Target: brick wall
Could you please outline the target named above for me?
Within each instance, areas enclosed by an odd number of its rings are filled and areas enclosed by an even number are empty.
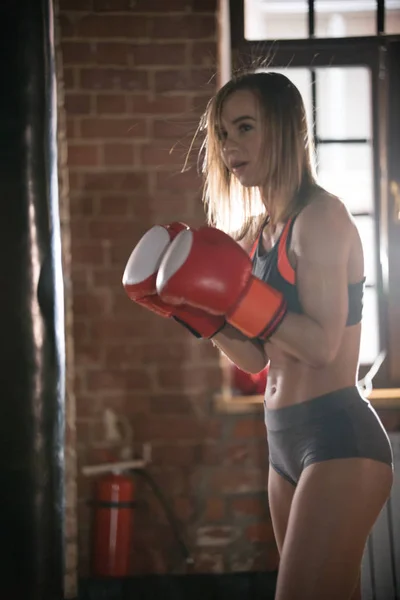
[[[78,466],[95,462],[119,450],[106,443],[102,421],[105,409],[110,409],[132,426],[134,447],[139,450],[143,442],[151,442],[153,450],[151,472],[177,514],[185,536],[196,561],[194,570],[210,572],[276,568],[276,555],[266,499],[267,459],[264,427],[261,415],[225,416],[215,413],[212,396],[221,383],[217,352],[210,343],[196,341],[183,328],[133,305],[122,291],[121,280],[125,263],[137,239],[154,224],[180,219],[197,226],[204,218],[200,199],[201,183],[193,169],[180,173],[193,134],[206,101],[215,90],[216,54],[216,1],[207,0],[59,0],[68,134],[68,157],[70,184],[75,373]],[[180,553],[164,515],[154,495],[138,480],[138,506],[132,569],[136,573],[182,571]],[[86,501],[90,493],[90,481],[78,475],[80,554],[80,572],[88,573],[90,516]]]

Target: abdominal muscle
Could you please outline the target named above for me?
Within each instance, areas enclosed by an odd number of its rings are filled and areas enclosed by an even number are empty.
[[[270,360],[265,397],[265,404],[268,409],[275,409],[295,404],[347,387],[356,385],[357,379],[361,324],[346,327],[339,350],[335,359],[325,367],[319,368],[312,367],[278,348],[271,343],[267,343],[265,349]]]

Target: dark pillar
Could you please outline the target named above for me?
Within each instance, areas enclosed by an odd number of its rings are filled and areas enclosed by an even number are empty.
[[[0,9],[0,320],[0,597],[9,600],[58,600],[63,597],[64,419],[64,347],[63,290],[57,180],[56,103],[52,5],[50,0],[2,0]]]

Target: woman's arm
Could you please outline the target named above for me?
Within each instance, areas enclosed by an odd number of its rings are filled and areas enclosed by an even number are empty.
[[[212,338],[212,342],[238,367],[242,370],[251,373],[257,373],[263,370],[268,363],[268,357],[262,342],[255,339],[249,339],[242,333],[227,323],[221,331]]]
[[[226,323],[223,329],[210,340],[238,367],[245,372],[253,373],[257,373],[261,371],[265,368],[269,361],[265,348],[262,342],[257,339],[249,339],[241,332],[228,323]],[[248,238],[239,241],[238,244],[249,254],[254,244],[254,240]]]
[[[326,365],[336,357],[345,328],[348,310],[348,288],[347,267],[354,225],[345,207],[334,198],[313,203],[304,209],[297,219],[292,238],[293,248],[297,259],[296,278],[300,301],[305,314],[288,313],[269,341],[291,355],[317,368]]]

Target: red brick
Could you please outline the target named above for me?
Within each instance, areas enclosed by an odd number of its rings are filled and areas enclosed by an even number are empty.
[[[61,48],[62,50],[62,57],[64,65],[81,65],[93,62],[94,54],[93,48],[93,44],[76,40],[72,40],[68,41],[64,41]]]
[[[62,12],[59,16],[59,21],[61,34],[62,38],[71,37],[75,36],[75,23],[71,17],[70,15],[67,15],[63,13]],[[75,0],[78,1],[80,0]]]
[[[79,287],[79,289],[83,290],[88,289],[91,285],[90,271],[87,265],[77,265],[72,262],[71,269],[73,277],[74,284]],[[83,331],[78,333],[83,335]],[[74,327],[75,329],[75,322]]]
[[[93,219],[88,225],[88,233],[92,240],[97,240],[101,239],[110,240],[117,242],[122,238],[128,239],[132,239],[133,228],[131,223],[126,219],[121,217],[111,220],[108,218],[101,218]],[[102,285],[108,282],[115,282],[114,276],[122,277],[122,274],[117,272],[114,268],[111,268],[106,271],[96,272],[94,274],[94,282],[98,285]]]
[[[204,90],[202,94],[195,94],[191,96],[190,101],[190,110],[195,114],[199,115],[199,116],[205,112],[208,103],[212,94],[210,94],[208,90]]]
[[[126,238],[123,242],[120,240],[116,241],[110,248],[110,265],[114,267],[119,266],[121,267],[125,265],[134,247],[145,232],[145,231],[138,233],[138,229],[132,229],[132,234],[130,238]],[[127,300],[127,298],[120,298],[118,304],[118,309],[121,315],[132,309],[131,305]],[[140,315],[142,308],[135,304],[134,303],[135,308],[140,309]]]
[[[170,186],[170,177],[166,175],[164,190],[159,186],[153,197],[149,197],[147,208],[151,208],[153,224],[156,221],[165,223],[169,223],[175,220],[182,221],[188,220],[192,213],[192,200],[189,194],[182,189],[178,195],[172,186]],[[146,206],[140,209],[145,210]]]
[[[185,144],[189,150],[191,140],[196,130],[192,123],[187,120],[179,119],[181,120],[169,118],[167,119],[155,119],[153,123],[153,134],[155,138],[171,138],[172,143],[181,142],[181,138],[185,139]]]
[[[183,192],[187,191],[198,192],[202,189],[202,179],[193,171],[190,171],[182,173],[170,173],[158,172],[156,175],[156,189],[161,190],[170,189],[168,190]]]
[[[99,114],[117,114],[121,115],[127,112],[127,97],[123,95],[119,94],[96,94],[96,112]]]
[[[217,9],[218,4],[218,0],[192,0],[192,10],[198,12],[204,12],[202,11],[211,12],[215,12]]]
[[[107,392],[124,391],[128,393],[138,390],[149,389],[150,385],[150,380],[148,374],[142,369],[135,369],[133,368],[125,371],[119,370],[111,371],[110,369],[102,370],[89,371],[86,373],[87,381],[87,388],[89,391],[102,392]]]
[[[225,465],[237,465],[256,464],[260,467],[266,468],[268,461],[268,451],[266,440],[259,444],[257,443],[251,443],[248,439],[242,443],[235,443],[229,442],[221,452],[221,463]]]
[[[105,255],[103,247],[100,245],[87,240],[79,242],[77,240],[73,240],[72,251],[72,260],[80,265],[89,265],[104,266],[105,262]]]
[[[140,350],[140,344],[134,343],[121,342],[116,343],[114,339],[111,338],[105,342],[104,349],[106,361],[111,368],[119,367],[120,368],[126,368],[130,366],[143,366],[142,356]]]
[[[80,11],[88,11],[92,10],[93,6],[93,0],[60,0],[59,6],[61,11],[67,10]]]
[[[226,547],[230,545],[237,536],[237,529],[235,530],[232,526],[222,525],[215,525],[211,526],[203,526],[198,528],[196,533],[197,533],[196,545],[199,547]]]
[[[185,91],[208,92],[210,96],[214,94],[216,85],[215,76],[215,70],[201,67],[195,69],[191,68],[181,69],[157,70],[154,74],[154,91],[157,93],[177,91]]]
[[[109,290],[102,290],[95,293],[75,293],[73,301],[74,314],[83,316],[87,314],[92,314],[100,317],[105,314],[110,313],[110,309],[111,303]]]
[[[140,155],[141,165],[148,167],[161,167],[168,168],[172,165],[183,168],[185,161],[186,155],[179,146],[175,147],[169,144],[165,148],[156,142],[151,144],[141,146],[140,151]]]
[[[95,288],[99,288],[110,287],[115,290],[119,288],[122,284],[122,273],[115,269],[105,268],[99,269],[93,269],[93,283]]]
[[[260,543],[252,544],[242,542],[240,545],[236,545],[234,550],[230,552],[226,562],[226,567],[229,572],[268,572],[277,570],[279,562],[279,556],[275,542]]]
[[[71,220],[70,226],[71,234],[71,240],[82,239],[87,239],[88,233],[88,220],[83,221],[83,219],[76,219],[74,214]],[[72,267],[73,270],[78,266],[73,264]]]
[[[79,195],[72,194],[70,198],[70,207],[73,220],[77,220],[79,216],[80,217],[92,217],[96,212],[96,204],[95,200],[93,196]]]
[[[209,442],[202,445],[201,452],[200,463],[206,465],[213,465],[220,464],[221,450],[221,444],[211,443]]]
[[[149,89],[149,76],[148,71],[136,69],[122,69],[114,68],[91,67],[80,69],[79,78],[81,90],[113,90],[136,91],[144,91]]]
[[[81,187],[81,183],[82,183],[81,179],[81,175],[78,173],[70,173],[69,180],[69,186],[71,190],[71,195],[75,194],[75,190],[79,190]]]
[[[76,337],[74,351],[75,349],[75,355],[79,358],[78,362],[81,364],[83,363],[87,366],[91,366],[100,365],[104,364],[105,351],[104,347],[89,342],[84,340],[79,336]]]
[[[204,38],[215,38],[217,29],[216,19],[216,15],[200,15],[189,14],[185,15],[169,15],[167,25],[165,17],[158,16],[154,16],[152,20],[152,36],[157,39],[168,38],[181,38],[183,33],[185,38],[190,40]]]
[[[106,42],[97,42],[94,54],[95,63],[102,65],[109,65],[126,66],[130,65],[132,53],[128,43]],[[80,64],[84,64],[83,60]]]
[[[104,164],[112,166],[124,166],[133,165],[134,159],[134,149],[132,144],[114,143],[109,144],[104,144],[103,150]]]
[[[90,95],[86,94],[74,93],[65,93],[65,101],[66,111],[68,115],[83,115],[91,113],[91,99]]]
[[[155,98],[151,98],[147,95],[134,95],[130,97],[131,108],[131,112],[135,114],[137,113],[141,114],[160,115],[181,113],[185,113],[187,111],[189,104],[189,97],[185,95],[179,95],[167,96],[160,94]]]
[[[245,533],[246,538],[252,543],[265,543],[274,542],[274,534],[271,521],[269,520],[250,525],[246,528]]]
[[[82,167],[99,166],[99,149],[97,146],[88,144],[69,144],[68,149],[68,162],[71,167]]]
[[[145,422],[140,423],[141,434],[144,438],[151,439],[155,441],[160,440],[166,441],[185,440],[199,440],[203,429],[201,423],[194,417],[181,416],[167,417],[157,417],[153,415],[148,415]]]
[[[226,515],[226,502],[224,498],[218,497],[211,497],[213,498],[208,498],[205,504],[203,519],[206,522],[216,522],[220,521],[224,519]]]
[[[130,211],[130,203],[129,199],[125,196],[118,196],[114,195],[112,196],[104,196],[100,198],[99,203],[99,214],[106,216],[108,215],[113,216],[120,216],[127,215]]]
[[[139,191],[148,189],[148,177],[146,173],[135,173],[130,171],[124,172],[109,172],[89,173],[82,175],[82,187],[87,191],[115,192],[126,191],[131,193],[132,201],[135,201],[136,196]]]
[[[267,495],[258,496],[241,496],[232,498],[231,503],[231,509],[233,513],[245,515],[260,518],[264,517],[265,518],[268,514],[268,500]]]
[[[115,409],[118,414],[123,415],[127,418],[136,417],[136,415],[145,414],[149,413],[148,393],[147,389],[140,392],[135,392],[133,399],[131,394],[122,393],[122,394],[113,393],[112,397],[107,397],[107,405]],[[105,362],[104,364],[109,364]]]
[[[63,71],[63,75],[64,85],[66,90],[74,89],[76,86],[77,76],[77,72],[75,68],[67,67],[65,67]]]
[[[186,43],[183,41],[182,43],[174,44],[169,43],[165,44],[137,44],[131,47],[131,51],[133,55],[133,61],[137,66],[156,65],[163,65],[167,66],[182,65],[186,64]]]
[[[145,138],[147,134],[147,125],[146,120],[134,118],[83,118],[81,122],[81,134],[83,138],[129,138],[133,139],[138,138]]]
[[[105,339],[113,340],[114,342],[119,341],[126,342],[127,339],[137,340],[151,335],[155,327],[150,325],[147,320],[143,319],[140,320],[131,318],[129,319],[121,319],[114,316],[111,318],[103,318],[97,322],[95,328],[91,333],[91,339],[96,343],[104,343]],[[121,284],[121,293],[123,293],[122,286]],[[143,309],[143,315],[145,312]]]
[[[176,341],[176,340],[172,343],[168,340],[163,340],[162,342],[155,344],[153,340],[149,339],[141,344],[141,352],[144,362],[151,361],[159,362],[162,361],[166,365],[173,369],[176,363],[182,363],[191,359],[192,355],[192,339],[185,338],[184,340]],[[182,400],[188,399],[182,392]],[[176,324],[178,328],[180,326]]]
[[[69,118],[67,114],[66,126],[66,130],[67,136],[68,141],[75,139],[79,137],[79,127],[77,122],[75,118]],[[71,175],[70,177],[70,187],[71,185]]]
[[[174,511],[178,518],[180,522],[186,523],[190,521],[190,520],[194,514],[194,507],[195,509],[194,501],[189,498],[184,496],[181,496],[174,499]]]
[[[152,452],[152,464],[159,465],[178,466],[182,466],[182,467],[194,465],[197,461],[198,447],[192,444],[179,445],[165,444],[160,445],[153,445]]]
[[[158,383],[161,389],[170,390],[181,389],[179,388],[189,386],[192,388],[197,389],[203,387],[206,380],[208,389],[214,389],[216,378],[218,381],[219,372],[215,373],[212,368],[205,369],[197,366],[183,367],[180,365],[176,364],[174,369],[164,367],[164,365],[158,369],[158,373],[157,377]],[[217,366],[214,371],[218,371]]]
[[[235,444],[229,443],[225,449],[221,453],[222,464],[235,465],[254,464],[254,455],[252,446],[248,443],[239,444]]]
[[[197,399],[194,394],[190,393],[178,392],[180,393],[158,393],[153,396],[150,401],[151,410],[153,414],[176,415],[193,415],[195,412],[193,404],[197,402]],[[151,359],[155,362],[155,358]]]
[[[88,14],[81,18],[76,24],[76,35],[80,38],[92,37],[95,38],[124,38],[135,39],[139,37],[148,37],[149,32],[150,20],[146,17],[142,16],[120,15],[108,15]]]
[[[216,574],[220,574],[225,572],[225,559],[224,554],[217,551],[218,550],[213,550],[197,550],[194,555],[194,572],[200,574],[209,573]]]
[[[168,490],[170,498],[180,495],[186,495],[189,491],[190,488],[188,479],[183,469],[175,467],[157,467],[152,468],[152,473],[161,490]],[[156,499],[153,498],[154,503],[159,506]]]
[[[260,416],[254,419],[244,418],[238,419],[235,424],[233,428],[232,434],[233,438],[238,438],[242,439],[251,438],[266,438],[266,431],[263,416]]]
[[[215,437],[217,432],[215,423],[207,423],[193,416],[188,416],[178,415],[168,417],[162,416],[149,415],[143,422],[140,422],[140,430],[144,438],[156,440],[171,441],[182,440],[199,441],[205,439],[210,435]]]
[[[216,71],[218,70],[217,51],[217,46],[215,42],[206,42],[194,41],[191,47],[190,58],[190,63],[195,67],[212,67]]]
[[[168,12],[174,11],[184,11],[189,9],[191,5],[191,0],[168,0],[168,6],[166,7],[165,0],[135,0],[134,4],[131,0],[94,0],[94,7],[96,11],[120,11],[143,12],[148,12],[152,11],[163,12],[168,8]]]
[[[259,468],[246,466],[232,467],[224,467],[216,470],[210,482],[211,490],[221,493],[241,493],[258,492],[266,489],[267,483],[267,476],[266,472]]]

